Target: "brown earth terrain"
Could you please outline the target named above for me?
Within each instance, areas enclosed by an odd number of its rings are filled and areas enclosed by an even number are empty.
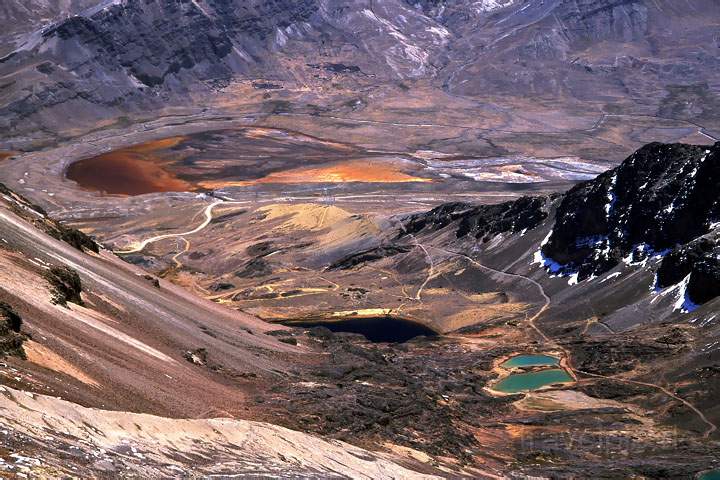
[[[329,2],[310,0],[60,2],[8,0],[0,11],[0,164],[0,254],[0,477],[93,478],[275,476],[285,478],[508,478],[689,479],[720,465],[719,298],[684,309],[687,283],[659,290],[659,257],[628,258],[587,278],[555,270],[544,256],[565,191],[614,167],[645,144],[683,142],[708,148],[720,139],[716,27],[720,12],[714,0],[554,0]],[[588,208],[608,204],[575,226],[591,230],[607,222],[618,193],[601,185],[588,194]],[[502,389],[504,380],[548,372],[559,376],[535,389]],[[555,365],[506,366],[518,355],[552,355]],[[609,239],[596,235],[571,244],[578,250]],[[717,231],[716,219],[708,217],[708,233]]]

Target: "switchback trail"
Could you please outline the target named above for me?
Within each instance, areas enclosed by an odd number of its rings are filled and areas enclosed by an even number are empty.
[[[198,226],[192,230],[178,233],[158,235],[144,240],[127,249],[119,250],[115,250],[114,253],[121,255],[136,253],[140,252],[145,249],[148,245],[153,243],[171,238],[181,237],[194,234],[199,232],[206,228],[213,220],[213,209],[217,206],[221,204],[229,205],[234,204],[245,204],[249,202],[226,201],[218,200],[203,209],[203,213],[205,217],[204,221]]]
[[[526,276],[496,269],[485,265],[479,262],[467,255],[436,247],[429,247],[445,253],[463,258],[479,268],[503,276],[510,278],[519,279],[529,282],[537,288],[544,301],[542,307],[532,316],[526,320],[533,330],[537,332],[540,337],[547,343],[551,343],[564,351],[562,347],[558,345],[536,326],[534,322],[550,307],[551,300],[540,283]]]
[[[661,385],[651,383],[597,374],[575,369],[572,365],[570,352],[564,347],[544,333],[534,322],[550,307],[550,298],[546,293],[543,286],[538,282],[529,277],[523,275],[495,269],[482,264],[467,255],[435,247],[430,247],[448,254],[464,258],[479,268],[504,276],[522,279],[536,286],[544,299],[544,305],[532,316],[526,320],[533,330],[547,343],[560,350],[564,353],[567,367],[577,379],[577,374],[595,378],[601,378],[622,383],[645,386],[653,388],[663,393],[669,397],[683,404],[697,415],[704,424],[708,427],[703,434],[703,438],[708,438],[719,428],[715,424],[708,419],[705,414],[694,405]]]

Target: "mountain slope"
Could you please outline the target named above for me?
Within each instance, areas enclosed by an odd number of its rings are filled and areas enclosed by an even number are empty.
[[[3,410],[3,430],[0,434],[0,443],[14,451],[9,470],[4,462],[0,464],[0,472],[11,473],[49,478],[81,475],[85,478],[99,478],[143,476],[147,478],[169,478],[181,476],[266,476],[276,478],[442,478],[417,473],[397,465],[377,454],[337,441],[329,441],[269,424],[224,418],[210,419],[182,420],[123,412],[112,412],[83,407],[55,398],[1,387],[0,406]]]
[[[682,392],[713,421],[720,420],[720,412],[713,398],[717,391],[717,354],[720,343],[720,292],[718,200],[716,193],[720,145],[704,146],[651,144],[639,150],[617,167],[558,196],[523,199],[490,208],[451,204],[405,218],[405,235],[412,232],[414,240],[429,249],[465,259],[467,264],[483,270],[483,282],[522,282],[545,295],[545,302],[528,327],[541,332],[540,343],[566,349],[578,374],[606,375],[611,385],[629,378],[647,385],[660,378],[670,391]],[[688,410],[664,414],[665,421],[712,434],[705,422]],[[504,219],[501,213],[520,210],[518,225]],[[647,403],[648,396],[637,399]]]
[[[243,392],[226,384],[225,376],[243,372],[264,375],[275,375],[288,367],[280,356],[298,350],[262,334],[272,328],[255,319],[202,300],[170,284],[158,284],[145,278],[145,273],[126,264],[105,250],[99,252],[85,251],[55,239],[30,224],[53,223],[21,197],[6,192],[0,212],[0,261],[3,265],[1,299],[9,304],[25,319],[24,327],[53,358],[60,356],[72,371],[81,371],[84,382],[62,375],[54,378],[41,368],[34,375],[43,376],[50,391],[66,392],[73,401],[98,403],[115,408],[175,415],[199,415],[243,400]],[[81,291],[67,297],[71,304],[56,299],[65,292],[62,282],[57,284],[52,275],[59,266],[78,273]],[[219,364],[216,371],[192,368],[184,358],[185,353],[200,347],[207,349],[208,361]],[[204,400],[208,392],[215,392],[210,401]],[[104,388],[86,388],[98,384]]]
[[[636,105],[644,114],[662,114],[667,117],[716,121],[717,85],[708,80],[719,66],[713,25],[720,16],[720,6],[711,0],[687,0],[682,8],[670,0],[574,1],[412,2],[393,0],[358,2],[328,0],[227,2],[218,0],[156,1],[123,0],[88,10],[28,35],[16,51],[0,59],[0,72],[7,87],[0,92],[4,127],[11,129],[39,114],[72,110],[80,123],[159,106],[187,104],[187,93],[215,95],[233,81],[253,79],[277,89],[270,80],[287,82],[287,87],[323,90],[329,77],[339,79],[338,86],[369,87],[401,81],[425,80],[455,95],[484,98],[490,96],[553,98],[563,103],[584,102]]]
[[[720,220],[720,202],[714,193],[720,179],[720,143],[711,148],[696,146],[651,144],[638,151],[618,167],[589,182],[580,184],[567,193],[558,208],[552,234],[542,249],[544,254],[561,265],[564,272],[577,272],[580,280],[609,271],[627,257],[629,262],[640,262],[655,255],[663,256],[677,246],[683,246],[714,230]]]
[[[264,474],[287,478],[308,477],[369,478],[424,477],[365,450],[335,441],[331,442],[264,423],[232,419],[258,416],[248,399],[262,382],[287,375],[308,360],[308,350],[282,342],[266,332],[282,329],[199,298],[171,284],[156,279],[127,264],[104,249],[99,249],[90,239],[49,219],[42,210],[3,186],[0,201],[0,337],[3,424],[0,472],[46,476],[79,475],[86,477],[125,475],[175,476],[181,472],[211,474]],[[186,459],[196,455],[214,460],[200,464]],[[49,235],[65,231],[64,241]]]
[[[441,19],[459,40],[449,47],[459,53],[458,64],[447,69],[446,86],[457,94],[476,95],[490,88],[531,92],[540,96],[569,95],[584,100],[603,99],[609,101],[614,97],[632,98],[643,95],[651,95],[662,99],[664,87],[675,83],[704,85],[711,78],[710,71],[717,63],[715,38],[709,26],[720,11],[716,1],[694,0],[680,4],[671,0],[650,1],[644,0],[550,0],[543,2],[514,2],[511,7],[493,12],[481,19],[476,27],[455,14]],[[718,86],[710,85],[710,91]]]
[[[15,79],[10,98],[3,99],[3,121],[10,128],[19,120],[55,106],[87,112],[90,118],[120,109],[132,111],[148,105],[160,105],[188,92],[211,92],[237,78],[252,78],[299,81],[316,76],[316,69],[345,70],[362,79],[377,77],[384,80],[423,76],[432,72],[430,59],[445,43],[446,29],[399,1],[381,2],[373,8],[360,8],[356,3],[318,0],[229,2],[214,0],[186,2],[125,0],[57,23],[35,33],[15,52],[0,60],[0,71]]]
[[[680,144],[669,145],[654,143],[641,148],[618,166],[589,181],[581,182],[564,194],[557,196],[524,198],[498,205],[478,206],[463,204],[446,204],[427,212],[405,217],[401,235],[451,233],[449,240],[469,248],[475,238],[480,246],[492,244],[491,250],[504,249],[497,241],[499,236],[522,237],[527,232],[544,230],[548,234],[535,253],[535,262],[543,266],[552,275],[570,278],[574,283],[595,279],[621,267],[657,270],[656,291],[679,285],[685,279],[691,287],[690,301],[697,306],[720,296],[720,277],[717,266],[718,242],[720,238],[720,200],[714,192],[720,180],[720,142],[711,147]]]

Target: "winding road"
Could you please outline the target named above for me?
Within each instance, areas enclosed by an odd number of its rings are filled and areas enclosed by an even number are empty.
[[[187,235],[191,235],[199,232],[206,228],[213,220],[213,209],[220,204],[228,205],[237,204],[246,204],[250,202],[217,200],[203,209],[203,213],[205,217],[204,221],[197,227],[189,231],[171,234],[165,234],[151,237],[133,245],[130,248],[114,251],[115,254],[124,255],[141,252],[143,250],[149,245],[156,242],[172,238],[183,237]]]
[[[694,412],[707,427],[703,434],[703,438],[708,438],[719,429],[717,425],[710,421],[703,412],[690,402],[686,400],[662,386],[657,384],[597,374],[575,369],[572,365],[570,352],[564,347],[546,334],[534,322],[551,306],[551,300],[540,283],[529,277],[492,268],[487,266],[464,254],[435,247],[429,247],[439,251],[465,259],[479,268],[490,272],[511,278],[522,279],[537,287],[544,300],[544,304],[533,316],[528,318],[527,322],[534,331],[546,342],[564,353],[567,369],[571,371],[576,379],[578,374],[594,378],[601,378],[627,384],[646,386],[658,390],[672,399],[681,403]]]
[[[550,307],[551,301],[541,284],[533,279],[526,276],[492,268],[487,266],[464,254],[436,247],[429,247],[451,255],[457,256],[465,259],[477,267],[495,274],[515,279],[521,279],[532,284],[537,288],[543,299],[543,306],[532,316],[526,320],[531,327],[546,343],[550,343],[557,346],[561,350],[566,351],[562,347],[555,342],[536,326],[535,321]]]

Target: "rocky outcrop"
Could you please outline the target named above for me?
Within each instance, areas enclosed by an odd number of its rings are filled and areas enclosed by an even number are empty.
[[[328,268],[330,270],[343,270],[352,268],[366,263],[375,261],[399,254],[411,251],[412,247],[400,245],[385,245],[351,254],[332,263]]]
[[[7,355],[25,358],[25,353],[23,349],[23,342],[26,340],[27,336],[21,332],[22,323],[22,319],[18,313],[8,304],[4,302],[0,302],[0,358]]]
[[[577,185],[565,195],[557,209],[554,227],[541,252],[557,272],[577,273],[579,281],[606,272],[622,262],[637,263],[652,257],[665,257],[658,272],[658,287],[664,287],[678,283],[690,274],[689,293],[694,302],[703,303],[720,294],[717,253],[717,237],[709,234],[720,227],[720,199],[716,192],[720,179],[720,144],[710,147],[679,144],[669,145],[654,143],[641,148],[618,167],[593,180]]]
[[[699,305],[720,296],[720,201],[716,191],[720,178],[720,143],[712,146],[652,143],[640,149],[618,167],[577,185],[560,197],[527,197],[497,205],[445,204],[426,212],[409,216],[404,221],[399,237],[436,232],[441,230],[452,231],[455,238],[474,238],[483,243],[502,233],[513,234],[536,228],[554,211],[553,228],[539,249],[538,258],[553,274],[573,275],[580,281],[606,273],[620,264],[643,265],[650,259],[662,260],[657,273],[657,288],[666,288],[687,280],[686,293],[691,302]]]
[[[66,266],[61,266],[57,267],[52,267],[45,272],[44,276],[50,285],[52,293],[52,303],[66,307],[69,301],[78,305],[83,305],[83,301],[81,297],[82,289],[82,284],[78,272],[71,268]]]
[[[515,233],[534,228],[547,218],[547,197],[524,197],[515,201],[492,205],[474,205],[462,203],[454,203],[444,204],[428,212],[410,216],[403,223],[403,230],[401,236],[423,232],[437,231],[454,223],[455,237],[460,238],[471,236],[484,242],[489,240],[493,236],[505,232]]]
[[[657,272],[657,288],[664,288],[678,284],[688,277],[687,294],[692,301],[697,304],[703,304],[720,295],[720,242],[706,238],[702,238],[689,244],[680,246],[664,257]]]
[[[715,194],[720,177],[720,143],[712,148],[679,144],[667,145],[654,143],[643,147],[616,168],[591,181],[579,184],[565,195],[557,210],[555,225],[551,235],[542,250],[544,254],[563,266],[564,271],[578,271],[580,279],[605,272],[627,257],[637,261],[686,243],[707,233],[720,216],[720,202]]]
[[[0,192],[11,211],[28,221],[32,223],[38,228],[56,239],[64,242],[82,251],[84,249],[97,253],[99,252],[100,246],[91,237],[80,231],[66,226],[48,217],[47,212],[41,207],[33,203],[23,196],[7,188],[4,184],[0,183]]]

